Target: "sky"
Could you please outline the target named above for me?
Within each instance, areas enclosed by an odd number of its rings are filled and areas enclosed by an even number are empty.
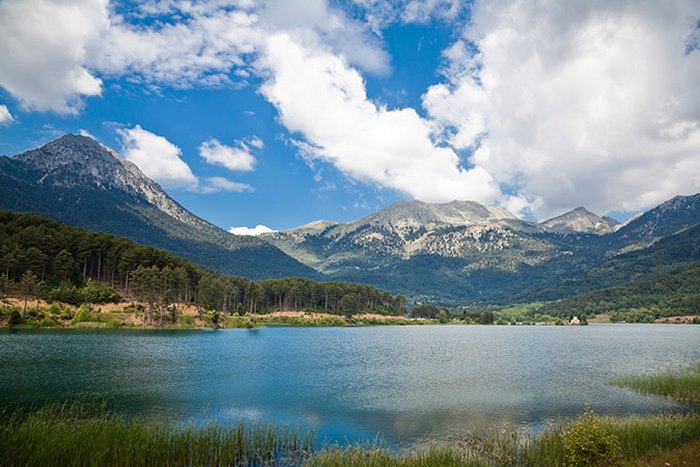
[[[497,204],[526,219],[543,220],[579,206],[623,220],[676,195],[700,192],[700,5],[697,0],[587,0],[562,2],[555,0],[398,0],[391,2],[375,0],[0,0],[0,155],[15,155],[70,132],[91,136],[134,163],[186,208],[215,224],[240,234],[292,228],[319,219],[345,222],[362,217],[398,200],[417,199],[429,202],[468,200]]]

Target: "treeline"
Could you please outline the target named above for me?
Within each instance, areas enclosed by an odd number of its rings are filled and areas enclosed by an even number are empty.
[[[38,297],[71,303],[116,301],[122,296],[148,303],[151,316],[154,308],[167,309],[175,303],[194,303],[208,310],[230,313],[254,312],[259,313],[280,310],[313,310],[349,315],[364,312],[399,315],[405,312],[405,299],[366,285],[337,282],[318,282],[303,278],[274,279],[259,281],[225,275],[205,269],[162,250],[138,245],[125,238],[103,233],[96,233],[33,215],[0,212],[0,294],[19,292],[26,296]]]
[[[558,301],[544,304],[538,312],[559,316],[575,314],[588,314],[611,313],[617,321],[651,321],[655,318],[700,313],[700,263],[677,271],[652,276],[615,287],[589,292]]]

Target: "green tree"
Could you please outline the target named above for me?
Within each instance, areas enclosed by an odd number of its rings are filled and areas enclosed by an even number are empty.
[[[353,315],[358,313],[362,310],[363,301],[361,295],[354,292],[352,292],[344,295],[343,296],[340,301],[340,309],[342,314],[348,319],[352,319]]]
[[[79,265],[70,252],[63,248],[56,256],[53,261],[53,272],[57,277],[63,281],[74,281],[80,273]]]
[[[36,274],[31,270],[27,270],[21,277],[19,286],[22,296],[24,303],[22,317],[24,319],[26,319],[27,302],[28,302],[29,298],[34,298],[38,294],[39,288],[39,283]]]
[[[493,311],[484,311],[480,313],[479,318],[479,323],[482,324],[493,324],[494,322],[494,315]]]
[[[10,294],[10,292],[11,282],[7,273],[3,272],[0,276],[0,298],[4,298],[6,296]]]
[[[162,290],[162,279],[161,272],[156,266],[148,267],[140,266],[131,273],[132,290],[139,301],[146,302],[148,306],[148,316],[149,324],[153,324],[153,311],[161,298]],[[144,322],[147,317],[144,314]]]

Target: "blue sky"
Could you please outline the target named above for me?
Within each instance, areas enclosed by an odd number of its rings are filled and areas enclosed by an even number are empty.
[[[222,0],[203,2],[75,0],[71,8],[54,0],[0,0],[0,36],[7,54],[0,58],[0,154],[14,155],[69,132],[86,132],[137,164],[189,210],[222,227],[266,225],[274,229],[287,229],[318,219],[349,222],[398,200],[416,198],[431,202],[468,199],[498,204],[523,217],[542,219],[582,205],[598,213],[624,218],[676,195],[700,190],[700,65],[698,13],[691,0],[639,6],[636,2],[573,2],[565,7],[554,1],[542,1],[536,6],[500,0],[491,2],[345,0],[328,3],[321,0]],[[53,25],[50,34],[42,24],[42,18]]]

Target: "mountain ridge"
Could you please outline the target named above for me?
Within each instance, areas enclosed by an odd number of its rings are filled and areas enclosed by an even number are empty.
[[[254,279],[298,276],[364,283],[419,299],[455,303],[494,304],[520,300],[550,300],[600,287],[607,287],[700,260],[700,194],[675,197],[621,225],[580,207],[539,223],[520,219],[501,208],[468,201],[431,204],[415,200],[398,202],[360,219],[345,224],[318,220],[297,228],[253,237],[235,236],[197,217],[181,206],[136,167],[90,138],[69,135],[13,158],[0,157],[0,209],[46,215],[87,229],[122,235],[144,245],[167,249],[176,255],[217,270]]]
[[[235,236],[192,214],[163,191],[158,184],[143,174],[136,165],[120,158],[114,152],[90,138],[78,135],[66,135],[39,148],[28,151],[12,158],[0,157],[0,208],[12,211],[47,215],[56,219],[93,230],[122,235],[142,244],[166,249],[180,256],[220,271],[256,279],[285,276],[318,277],[314,270],[298,262],[264,240],[248,236]]]

